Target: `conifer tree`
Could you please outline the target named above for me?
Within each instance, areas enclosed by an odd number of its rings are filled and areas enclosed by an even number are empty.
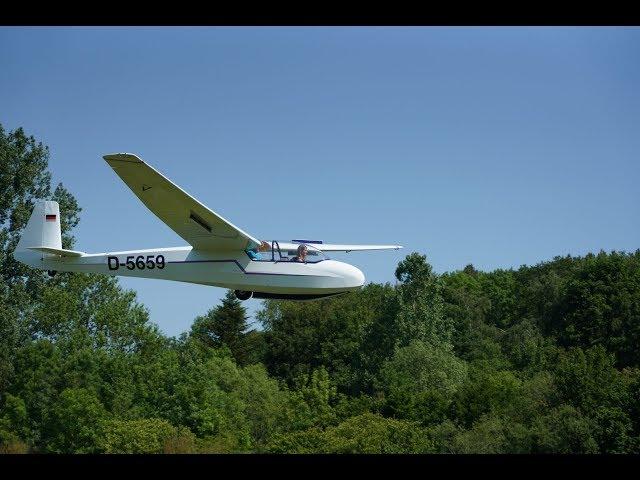
[[[205,315],[196,318],[191,330],[191,335],[210,347],[217,348],[227,346],[239,365],[244,365],[248,364],[249,354],[247,340],[248,317],[245,308],[230,289],[219,306],[211,309]]]

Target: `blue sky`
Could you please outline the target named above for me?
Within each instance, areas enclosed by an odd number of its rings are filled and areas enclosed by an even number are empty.
[[[75,247],[90,252],[185,245],[181,239],[147,210],[102,160],[102,154],[133,151],[214,210],[255,236],[266,239],[314,238],[334,243],[400,243],[405,250],[336,255],[361,268],[370,282],[393,282],[396,264],[411,251],[425,253],[437,272],[459,269],[470,263],[483,270],[533,264],[561,255],[614,250],[633,251],[640,247],[640,28],[318,28],[0,28],[0,121],[7,130],[21,126],[51,148],[50,168],[55,182],[63,182],[84,208]],[[176,335],[190,327],[193,318],[217,304],[225,292],[218,288],[142,279],[120,279],[123,286],[136,290],[152,319],[167,334]],[[246,304],[252,314],[261,304],[253,299]]]

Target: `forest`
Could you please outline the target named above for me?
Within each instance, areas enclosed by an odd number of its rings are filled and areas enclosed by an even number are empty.
[[[634,252],[602,251],[581,256],[559,256],[531,266],[483,272],[468,264],[463,270],[437,274],[421,252],[409,253],[395,268],[396,283],[368,284],[358,292],[316,302],[265,301],[257,314],[260,329],[250,329],[246,309],[230,292],[179,337],[167,337],[155,325],[134,291],[123,289],[114,277],[63,272],[53,277],[14,261],[11,254],[29,217],[35,199],[54,199],[60,203],[64,248],[74,247],[73,233],[81,218],[81,206],[63,185],[52,186],[48,147],[20,128],[9,132],[0,124],[0,453],[619,453],[640,453],[640,249]]]

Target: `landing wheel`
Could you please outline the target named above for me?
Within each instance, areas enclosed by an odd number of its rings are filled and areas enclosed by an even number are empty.
[[[54,277],[57,273],[57,271],[53,270],[48,270],[47,273],[50,277]]]
[[[235,290],[234,292],[236,297],[240,300],[246,300],[250,299],[253,295],[253,292],[249,291],[247,291]]]

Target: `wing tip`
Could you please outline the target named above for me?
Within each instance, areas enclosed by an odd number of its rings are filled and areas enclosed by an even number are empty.
[[[130,153],[114,153],[112,154],[107,154],[103,156],[104,160],[111,165],[115,163],[121,162],[130,163],[144,163],[137,155]]]

